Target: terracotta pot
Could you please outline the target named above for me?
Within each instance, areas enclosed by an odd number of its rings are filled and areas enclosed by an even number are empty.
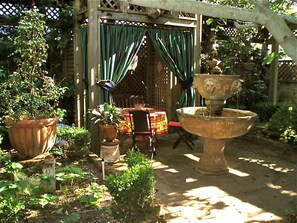
[[[107,125],[101,124],[100,127],[101,139],[102,141],[111,142],[116,139],[117,135],[118,129],[116,125]]]
[[[10,119],[6,119],[5,122],[8,127],[8,133],[9,137],[12,147],[16,150],[23,156],[27,158],[32,158],[36,156],[41,154],[48,153],[53,146],[55,142],[56,138],[56,134],[57,124],[59,120],[56,116],[55,118],[50,118],[33,120],[29,120],[25,119],[25,120],[14,121]]]

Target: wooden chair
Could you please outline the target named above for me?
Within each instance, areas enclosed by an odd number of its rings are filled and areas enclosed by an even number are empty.
[[[145,109],[146,110],[133,110],[129,111],[130,125],[131,125],[132,143],[133,148],[136,148],[136,141],[137,137],[145,137],[149,138],[149,145],[151,153],[151,160],[156,154],[156,128],[152,127],[151,122],[149,110]]]
[[[173,146],[173,148],[176,148],[182,140],[183,140],[192,151],[193,149],[192,145],[194,145],[193,141],[191,139],[191,133],[188,132],[184,129],[182,127],[180,123],[181,122],[175,121],[170,121],[168,124],[168,126],[176,129],[178,134],[179,134],[179,138],[176,141]]]
[[[119,94],[115,94],[117,95],[113,95],[113,100],[114,104],[118,107],[127,108],[134,107],[136,103],[137,104],[144,101],[144,97],[141,95],[137,95]]]

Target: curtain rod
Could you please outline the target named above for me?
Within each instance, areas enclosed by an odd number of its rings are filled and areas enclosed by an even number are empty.
[[[126,22],[122,24],[120,23],[116,23],[115,24],[116,20],[105,20],[107,21],[101,24],[105,24],[117,26],[129,26],[142,28],[142,27],[154,29],[159,29],[176,30],[189,31],[193,31],[194,28],[186,27],[180,27],[164,25],[150,24],[143,22],[142,24],[146,24],[143,26],[139,26],[132,23],[134,22],[129,22],[124,20],[121,21]],[[140,24],[142,23],[140,22],[136,22],[134,23],[138,23]],[[128,22],[128,24],[126,23]]]

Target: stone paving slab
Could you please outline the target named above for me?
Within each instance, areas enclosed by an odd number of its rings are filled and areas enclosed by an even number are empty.
[[[246,222],[291,222],[287,217],[287,213],[295,211],[297,213],[296,207],[297,203],[297,185],[296,162],[288,161],[283,156],[283,148],[265,141],[265,143],[248,137],[243,137],[229,140],[226,145],[225,154],[230,170],[228,174],[220,176],[211,176],[200,174],[197,170],[197,163],[201,154],[203,146],[201,139],[195,140],[195,151],[188,150],[186,145],[181,144],[178,148],[174,149],[168,146],[168,142],[174,142],[175,137],[174,134],[161,138],[158,143],[157,155],[154,164],[157,182],[156,187],[157,191],[156,196],[164,205],[166,222],[233,222],[237,223]],[[297,155],[294,151],[291,155]]]

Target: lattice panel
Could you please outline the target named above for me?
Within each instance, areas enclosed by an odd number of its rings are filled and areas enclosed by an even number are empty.
[[[179,16],[181,17],[194,18],[195,18],[195,14],[189,13],[179,12]]]
[[[7,3],[0,3],[0,16],[14,17],[18,17],[22,16],[24,11],[29,10],[29,9],[27,6],[23,5]],[[55,20],[59,19],[59,15],[60,9],[56,7],[46,7],[46,12],[45,12],[47,21],[48,20]]]
[[[120,8],[119,6],[119,2],[115,0],[101,0],[100,3],[100,7],[105,8],[111,9],[115,9],[116,10]]]
[[[131,5],[133,4],[129,5],[129,9],[130,11],[141,12],[145,12],[146,11],[145,7],[140,6],[136,5]]]
[[[225,29],[225,35],[230,36],[235,36],[236,34],[236,29],[232,27],[225,27],[224,31]]]
[[[161,68],[159,74],[154,76],[152,92],[153,92],[153,100],[154,98],[153,104],[155,108],[167,110],[167,100],[169,100],[168,95],[168,87],[170,84],[170,71],[168,67],[159,59],[156,59],[160,61],[158,61],[158,67]]]
[[[297,81],[297,68],[296,64],[292,61],[280,61],[279,64],[279,80],[290,81]]]
[[[158,55],[154,48],[153,48],[151,43],[150,48],[152,49],[151,52],[151,65],[153,68],[152,82],[150,88],[151,88],[152,96],[152,106],[155,108],[167,110],[167,100],[171,100],[168,97],[168,86],[170,86],[170,71],[169,69],[161,59]]]
[[[132,26],[143,27],[147,26],[147,24],[142,22],[128,21],[118,20],[114,22],[116,23],[114,24],[123,25],[127,25]]]
[[[147,86],[147,82],[146,78],[147,72],[146,70],[147,66],[147,46],[146,41],[144,41],[138,53],[138,62],[135,71],[128,71],[127,75],[125,77],[118,85],[116,89],[113,93],[113,95],[119,95],[123,94],[130,95],[143,95],[146,102]]]
[[[29,8],[24,6],[24,5],[15,4],[7,3],[0,3],[0,16],[18,17],[20,17],[21,16],[23,11],[28,10]]]
[[[47,6],[46,11],[46,18],[52,20],[58,20],[59,18],[59,14],[60,10],[61,9],[52,7],[48,8]]]

